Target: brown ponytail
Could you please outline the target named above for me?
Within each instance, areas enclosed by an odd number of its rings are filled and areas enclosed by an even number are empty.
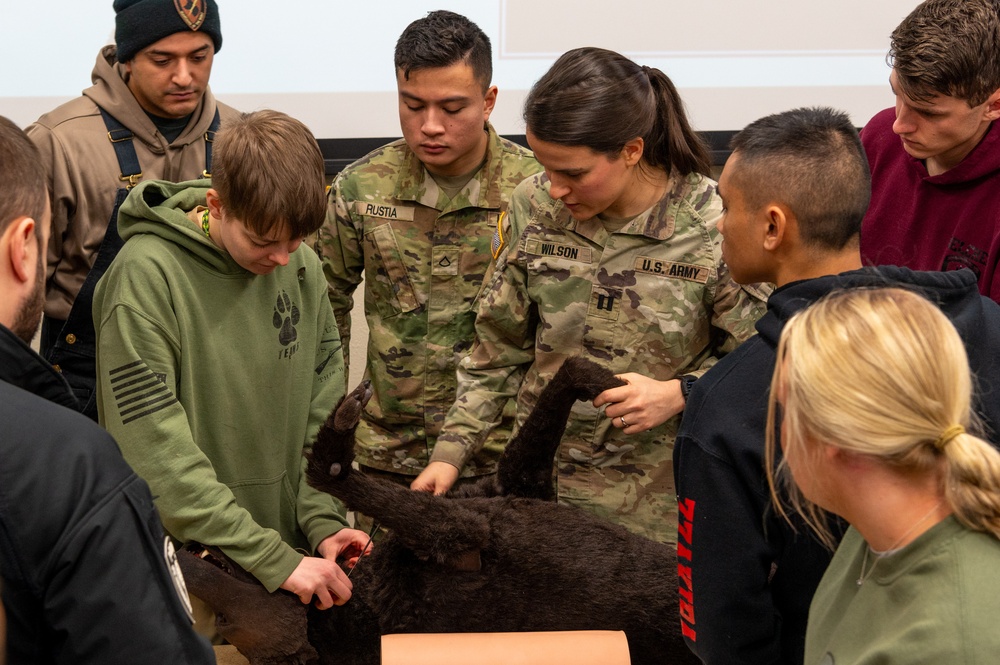
[[[531,89],[524,105],[524,119],[530,132],[541,140],[571,146],[584,146],[610,157],[617,157],[628,141],[641,137],[645,144],[643,158],[647,165],[669,172],[675,171],[684,176],[694,172],[710,176],[710,161],[705,143],[692,129],[686,117],[682,101],[670,79],[660,70],[639,65],[619,53],[600,48],[586,47],[564,53]]]
[[[654,122],[649,132],[644,138],[646,145],[646,161],[655,166],[660,166],[667,170],[673,169],[684,175],[694,172],[711,177],[711,163],[708,149],[703,139],[692,129],[686,116],[683,103],[674,85],[667,75],[655,68],[645,68],[656,99],[658,121]]]

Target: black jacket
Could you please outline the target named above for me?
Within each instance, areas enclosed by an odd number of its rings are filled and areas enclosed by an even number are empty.
[[[0,567],[3,603],[7,614],[8,665],[55,664],[216,663],[211,646],[194,633],[166,562],[164,534],[147,486],[124,461],[113,439],[96,424],[71,409],[76,401],[62,377],[8,329],[0,325]]]
[[[916,272],[903,268],[881,267],[791,283],[775,291],[768,301],[768,313],[757,322],[758,334],[729,354],[695,383],[686,406],[674,450],[674,469],[680,508],[679,561],[681,568],[682,621],[689,646],[705,663],[731,665],[802,664],[808,605],[833,553],[824,549],[804,527],[795,531],[772,510],[764,468],[764,449],[767,403],[777,344],[785,322],[794,314],[833,290],[863,286],[898,286],[915,289],[939,305],[956,326],[966,345],[971,367],[978,380],[978,412],[989,429],[985,436],[994,442],[1000,419],[1000,305],[979,294],[975,275],[969,270],[950,272]]]

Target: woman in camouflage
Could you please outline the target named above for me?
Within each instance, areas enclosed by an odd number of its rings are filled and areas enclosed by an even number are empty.
[[[539,393],[568,356],[583,355],[617,372],[629,385],[604,392],[591,404],[579,403],[572,413],[557,457],[559,501],[575,504],[654,540],[676,542],[676,504],[672,468],[672,446],[689,383],[754,332],[754,323],[765,310],[762,301],[733,282],[723,261],[716,223],[722,211],[705,146],[686,120],[679,96],[667,75],[607,50],[586,47],[565,53],[530,91],[524,109],[528,141],[546,172],[526,180],[514,191],[508,215],[500,222],[494,242],[496,264],[480,299],[474,348],[460,365],[457,403],[450,410],[430,464],[413,487],[438,492],[446,491],[493,426],[508,395],[518,394],[518,425],[534,407]]]

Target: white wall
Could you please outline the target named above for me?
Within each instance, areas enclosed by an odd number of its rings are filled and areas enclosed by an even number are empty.
[[[697,130],[735,130],[761,115],[801,105],[829,104],[847,110],[858,125],[891,103],[885,54],[891,29],[917,4],[915,0],[839,0],[830,3],[805,0],[714,0],[710,3],[670,0],[380,0],[353,2],[315,0],[281,3],[262,0],[219,0],[224,42],[213,71],[212,86],[217,95],[241,109],[278,108],[303,119],[320,138],[399,136],[391,54],[398,34],[411,21],[431,9],[446,8],[468,15],[492,37],[495,55],[495,81],[501,90],[494,121],[501,133],[524,133],[519,109],[525,92],[561,52],[580,45],[602,46],[625,52],[641,63],[661,68],[678,84]],[[24,126],[55,105],[77,95],[87,85],[97,50],[113,38],[114,18],[111,0],[47,0],[41,4],[5,0],[0,28],[0,113]]]

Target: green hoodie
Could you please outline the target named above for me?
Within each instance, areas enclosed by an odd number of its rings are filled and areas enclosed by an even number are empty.
[[[346,526],[342,507],[330,497],[306,485],[302,453],[342,394],[345,382],[341,344],[319,258],[304,244],[269,275],[258,276],[243,269],[225,252],[216,246],[186,214],[204,203],[209,181],[178,183],[148,181],[134,188],[121,208],[118,227],[126,244],[97,287],[93,308],[97,337],[98,401],[101,423],[115,436],[127,461],[150,485],[166,529],[177,539],[216,545],[274,592],[304,556],[295,549],[314,550],[324,538]]]

